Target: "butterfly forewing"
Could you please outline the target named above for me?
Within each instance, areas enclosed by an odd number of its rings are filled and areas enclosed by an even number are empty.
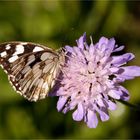
[[[61,61],[63,60],[59,58],[62,56],[58,54],[52,50],[48,48],[41,45],[31,43],[21,42],[8,42],[10,43],[6,43],[0,44],[0,64],[1,66],[5,71],[8,75],[9,80],[12,85],[13,85],[14,89],[26,98],[31,101],[38,101],[36,100],[41,99],[45,98],[49,91],[54,85],[57,77],[60,71],[60,59]]]

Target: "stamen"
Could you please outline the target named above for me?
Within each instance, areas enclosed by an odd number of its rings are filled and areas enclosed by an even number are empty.
[[[90,36],[90,39],[92,45],[93,43],[92,36]]]

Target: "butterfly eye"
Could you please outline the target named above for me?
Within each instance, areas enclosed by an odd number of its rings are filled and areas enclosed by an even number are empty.
[[[0,44],[0,65],[8,75],[8,78],[14,89],[19,93],[26,98],[31,101],[37,101],[37,100],[45,98],[49,93],[50,89],[53,88],[54,85],[59,74],[61,70],[62,65],[59,65],[63,63],[64,63],[65,59],[64,58],[63,53],[56,52],[49,48],[38,44],[23,42],[10,42],[6,43]]]

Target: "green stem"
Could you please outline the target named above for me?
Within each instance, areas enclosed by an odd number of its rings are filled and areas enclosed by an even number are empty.
[[[140,106],[139,105],[135,105],[125,101],[121,100],[118,100],[116,101],[120,102],[125,105],[137,111],[140,111]]]

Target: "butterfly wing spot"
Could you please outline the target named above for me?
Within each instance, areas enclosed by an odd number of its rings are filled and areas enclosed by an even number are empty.
[[[41,62],[41,59],[38,57],[28,65],[32,68],[34,68],[32,67],[36,65],[36,64]]]
[[[24,46],[20,44],[16,46],[16,50],[14,54],[13,55],[13,56],[16,55],[24,53]]]
[[[26,66],[30,64],[35,61],[35,56],[34,55],[30,55],[28,58],[28,62],[27,62]]]
[[[43,62],[44,61],[49,58],[50,59],[55,56],[53,55],[52,54],[48,52],[44,52],[41,56],[40,58]]]
[[[1,53],[0,54],[1,57],[5,57],[7,54],[7,52],[5,51]]]
[[[10,44],[7,44],[5,48],[7,50],[9,50],[11,48]]]
[[[33,52],[36,52],[44,50],[43,48],[36,46],[33,50]]]
[[[11,63],[15,61],[19,58],[16,54],[15,56],[13,56],[8,59],[9,63]]]

